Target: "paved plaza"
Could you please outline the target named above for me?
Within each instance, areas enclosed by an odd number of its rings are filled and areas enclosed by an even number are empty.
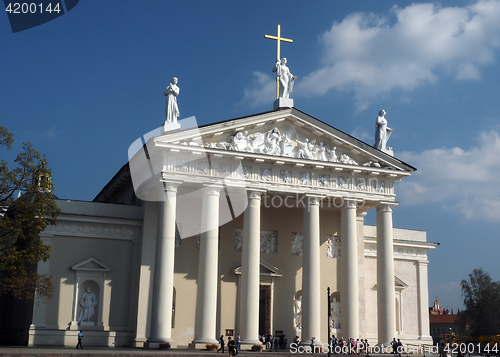
[[[159,356],[179,357],[210,356],[222,356],[223,354],[211,351],[195,350],[150,350],[126,348],[108,348],[90,347],[87,349],[78,349],[67,347],[9,347],[2,347],[0,350],[0,356],[25,357],[106,357],[112,356],[115,357],[136,357]],[[252,356],[266,357],[279,355],[280,356],[296,356],[300,355],[309,356],[313,354],[307,353],[292,353],[288,350],[281,350],[277,352],[261,351],[263,352],[240,351],[237,355],[248,356]],[[394,356],[391,354],[376,354],[377,357],[389,357]],[[316,354],[326,356],[326,353]],[[335,355],[339,357],[344,355]],[[228,355],[227,351],[224,355]]]

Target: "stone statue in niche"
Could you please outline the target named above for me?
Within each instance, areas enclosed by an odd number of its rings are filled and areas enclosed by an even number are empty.
[[[333,242],[331,237],[328,237],[326,242],[326,246],[327,250],[326,250],[328,259],[329,258],[333,258]]]
[[[340,302],[334,297],[333,296],[330,306],[331,309],[330,326],[331,329],[339,329],[340,327]]]
[[[272,72],[276,72],[276,74],[279,80],[279,97],[284,98],[289,98],[289,94],[292,92],[293,88],[294,82],[297,77],[291,74],[289,68],[286,66],[287,60],[286,58],[282,58],[281,60],[277,60],[275,65],[273,68]]]
[[[333,244],[333,258],[340,258],[341,256],[341,245],[340,238],[338,237],[334,237]]]
[[[389,138],[390,138],[391,134],[394,129],[389,128],[387,125],[387,121],[385,118],[386,113],[383,109],[379,111],[377,121],[376,120],[375,142],[374,147],[378,149],[383,151],[387,149],[386,145]]]
[[[80,322],[84,321],[88,321],[94,314],[94,309],[96,305],[97,307],[98,301],[96,295],[92,292],[90,287],[87,287],[79,301],[81,308],[80,314],[78,320]]]
[[[294,328],[297,332],[301,331],[302,323],[302,294],[295,299],[294,304]]]
[[[326,243],[327,249],[327,257],[332,258],[340,258],[340,238],[336,236],[328,236],[327,239]]]
[[[166,97],[165,109],[166,123],[177,123],[177,119],[180,113],[178,107],[176,98],[180,90],[178,86],[177,87],[178,79],[175,77],[173,77],[170,84],[166,88],[164,94],[167,98]]]

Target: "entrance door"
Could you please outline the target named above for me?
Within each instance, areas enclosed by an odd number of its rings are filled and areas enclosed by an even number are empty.
[[[270,324],[271,316],[271,285],[260,285],[259,306],[259,335],[266,335],[266,336],[271,334],[271,328]]]

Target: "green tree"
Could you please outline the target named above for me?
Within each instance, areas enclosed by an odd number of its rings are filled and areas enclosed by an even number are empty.
[[[44,157],[37,151],[33,149],[32,144],[28,142],[23,144],[23,151],[18,154],[11,168],[5,160],[0,160],[0,296],[9,295],[19,299],[31,300],[36,296],[44,300],[50,298],[54,289],[51,277],[46,274],[37,274],[36,269],[37,263],[42,260],[47,262],[51,247],[44,244],[39,235],[50,224],[55,224],[59,211],[52,193],[51,172]],[[12,148],[13,136],[6,128],[0,126],[0,149],[8,150]]]
[[[462,280],[461,285],[462,295],[464,299],[464,303],[466,310],[464,314],[466,319],[470,321],[471,336],[486,336],[500,334],[500,282],[493,282],[489,274],[485,272],[480,268],[473,271],[469,276],[469,280]]]

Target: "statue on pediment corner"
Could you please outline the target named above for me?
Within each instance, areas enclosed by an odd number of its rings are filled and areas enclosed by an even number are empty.
[[[385,118],[386,113],[383,109],[379,111],[378,116],[376,123],[375,139],[375,143],[373,146],[378,149],[384,151],[390,148],[385,147],[389,139],[393,130],[387,126],[387,121]]]
[[[177,119],[180,113],[178,108],[177,101],[176,97],[177,97],[180,91],[179,87],[177,86],[178,80],[176,77],[173,77],[170,84],[166,88],[164,94],[167,98],[166,97],[165,110],[165,123],[177,123]]]

